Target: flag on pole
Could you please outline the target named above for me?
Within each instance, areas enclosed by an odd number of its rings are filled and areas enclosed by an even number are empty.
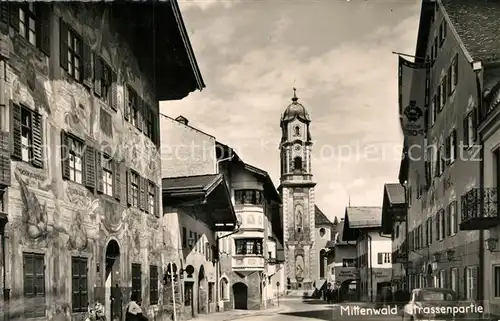
[[[429,103],[429,67],[428,63],[417,63],[411,62],[399,55],[399,112],[401,124],[404,136],[425,136],[425,111]]]

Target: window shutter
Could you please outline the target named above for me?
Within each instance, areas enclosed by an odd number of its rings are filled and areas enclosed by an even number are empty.
[[[130,116],[130,112],[129,97],[129,92],[128,85],[125,83],[123,87],[124,89],[124,119],[128,121]]]
[[[104,192],[103,191],[103,166],[102,161],[103,163],[103,156],[102,152],[97,151],[96,154],[96,162],[95,160],[96,168],[96,177],[94,180],[96,183],[96,191],[100,193]]]
[[[85,157],[85,186],[89,188],[95,188],[96,186],[96,150],[92,147],[86,144],[84,153]]]
[[[458,157],[458,149],[457,132],[455,128],[452,133],[453,141],[453,146],[450,148],[453,148],[454,152],[454,159],[457,159]]]
[[[472,112],[472,116],[473,132],[473,142],[475,142],[477,138],[477,130],[478,112],[478,108],[474,108]]]
[[[117,75],[113,70],[112,75],[111,82],[111,105],[110,107],[115,111],[117,111],[118,107],[118,103],[117,84]]]
[[[11,166],[10,153],[9,134],[8,132],[0,131],[0,185],[7,186],[11,186]]]
[[[383,262],[383,257],[382,253],[378,253],[377,255],[378,259],[378,264],[382,264]]]
[[[70,173],[69,154],[69,146],[68,148],[69,142],[68,137],[65,131],[61,130],[61,159],[62,175],[63,179],[67,179],[66,180],[70,179]]]
[[[51,50],[50,23],[51,19],[50,12],[45,4],[35,4],[37,19],[36,21],[38,30],[36,34],[37,38],[37,44],[39,48],[45,55],[50,56]]]
[[[452,91],[451,89],[453,84],[451,83],[453,82],[452,75],[452,66],[450,65],[448,69],[447,86],[448,91],[447,94],[449,96],[451,95]]]
[[[120,200],[121,195],[121,191],[120,172],[120,167],[119,163],[115,160],[113,158],[112,162],[113,168],[112,166],[113,172],[113,195],[115,199]]]
[[[150,183],[151,184],[149,180],[145,179],[144,180],[145,189],[144,198],[144,209],[146,213],[149,213],[150,206],[149,205]],[[154,214],[154,210],[153,212],[150,214]]]
[[[44,164],[43,153],[43,132],[42,117],[39,113],[33,112],[33,124],[32,128],[33,148],[33,158],[32,163],[35,167],[42,168]]]
[[[139,177],[139,189],[140,187],[139,194],[139,209],[141,210],[145,210],[145,197],[146,191],[145,184],[146,186],[146,181],[143,177]]]
[[[11,99],[10,104],[12,117],[11,115],[12,140],[12,156],[20,160],[22,156],[21,153],[21,107],[15,103]]]
[[[454,85],[457,85],[458,83],[458,53],[455,57],[453,64],[453,68],[455,69],[454,76]]]
[[[100,56],[95,53],[94,54],[94,92],[96,96],[101,97],[101,83],[103,71],[103,67],[102,62]]]
[[[91,88],[92,86],[92,57],[93,55],[90,47],[86,42],[82,42],[82,62],[83,66],[82,75],[83,83],[86,87]]]
[[[446,222],[447,236],[450,236],[451,234],[451,206],[453,205],[449,205],[447,209],[447,220]]]
[[[155,103],[154,111],[151,116],[153,118],[152,120],[154,128],[153,133],[154,140],[153,140],[156,145],[157,148],[160,148],[160,120],[159,107],[158,103]]]
[[[137,106],[138,110],[137,115],[137,126],[136,126],[139,131],[143,131],[144,121],[144,115],[145,101],[138,97]]]
[[[160,186],[156,186],[155,189],[155,213],[156,217],[161,217],[161,208],[160,199],[162,195]]]
[[[64,20],[61,17],[59,20],[59,26],[60,48],[60,56],[59,54],[60,62],[60,66],[66,71],[68,71],[68,27]]]
[[[459,230],[459,220],[458,209],[457,204],[459,204],[455,201],[452,206],[454,207],[455,224],[455,232],[457,233]]]
[[[131,176],[132,174],[130,169],[127,169],[126,172],[126,181],[127,199],[127,205],[131,205],[132,203],[132,195],[131,180]]]
[[[10,24],[13,29],[17,32],[19,31],[19,6],[18,4],[10,3]]]
[[[463,129],[464,143],[467,148],[469,140],[468,133],[468,117],[466,116],[463,121]]]
[[[450,158],[451,156],[451,150],[450,137],[448,137],[445,141],[445,160],[447,165],[450,164],[451,160]]]
[[[8,27],[9,23],[9,3],[7,2],[0,2],[0,22],[2,29],[6,29]]]

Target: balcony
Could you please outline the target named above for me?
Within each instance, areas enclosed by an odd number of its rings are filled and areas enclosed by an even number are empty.
[[[232,266],[233,270],[237,272],[252,271],[259,271],[264,270],[265,265],[264,263],[264,259],[262,256],[248,255],[234,255],[232,259]]]
[[[498,209],[498,203],[497,188],[474,188],[461,197],[461,217],[460,230],[485,230],[500,225],[500,219]]]

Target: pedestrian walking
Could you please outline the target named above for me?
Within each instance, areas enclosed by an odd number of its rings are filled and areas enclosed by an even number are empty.
[[[138,300],[137,295],[133,294],[132,293],[130,301],[127,305],[126,312],[126,316],[125,321],[147,321],[148,319],[147,317],[143,315],[143,313],[142,309],[138,303],[137,300]]]

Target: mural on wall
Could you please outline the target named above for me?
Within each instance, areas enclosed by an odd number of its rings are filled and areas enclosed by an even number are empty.
[[[42,240],[46,238],[48,234],[48,217],[46,203],[42,206],[39,201],[35,193],[29,190],[26,184],[17,171],[14,174],[14,175],[19,184],[20,188],[21,196],[24,207],[22,213],[22,221],[25,228],[26,235],[33,240]]]
[[[76,212],[71,226],[69,232],[68,248],[71,250],[82,251],[86,249],[88,244],[88,239],[86,231],[83,226],[82,212]]]

